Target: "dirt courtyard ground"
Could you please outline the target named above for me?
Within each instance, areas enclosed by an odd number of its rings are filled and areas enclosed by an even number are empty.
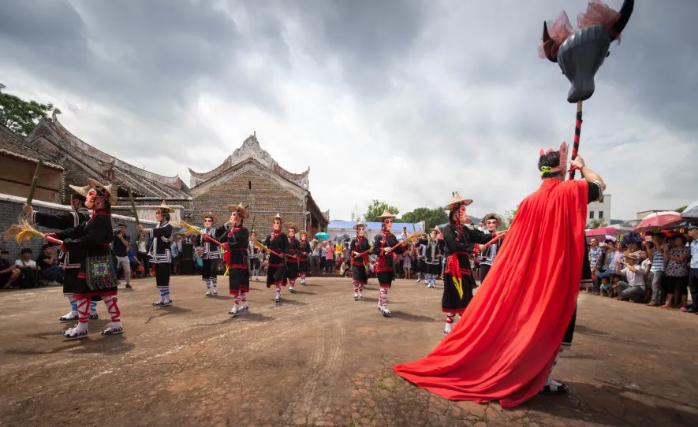
[[[424,357],[442,337],[441,290],[430,290],[412,280],[397,280],[389,296],[393,318],[383,318],[376,308],[378,291],[374,283],[363,301],[353,301],[350,281],[345,278],[313,278],[293,296],[285,291],[283,303],[274,304],[273,293],[260,282],[252,282],[249,314],[231,320],[227,313],[232,304],[225,281],[218,298],[206,298],[200,280],[193,276],[174,276],[171,283],[174,307],[161,310],[150,305],[157,295],[152,278],[134,281],[135,290],[121,292],[120,299],[125,335],[104,338],[98,334],[108,322],[103,302],[99,306],[100,320],[90,321],[90,338],[80,341],[66,341],[59,335],[65,326],[56,321],[68,308],[59,288],[1,292],[0,300],[0,426],[50,425],[151,426],[226,425],[237,426],[284,425],[381,426],[534,425],[698,426],[698,316],[580,294],[576,336],[572,350],[563,354],[555,375],[571,387],[568,396],[537,397],[515,410],[502,411],[497,404],[479,405],[468,402],[450,402],[411,385],[392,373],[391,365]]]

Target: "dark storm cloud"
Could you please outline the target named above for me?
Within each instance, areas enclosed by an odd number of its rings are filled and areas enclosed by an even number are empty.
[[[166,1],[130,1],[113,2],[101,1],[47,1],[42,3],[17,1],[3,2],[0,6],[0,48],[9,62],[20,68],[28,70],[59,87],[79,93],[93,101],[121,108],[142,116],[167,120],[169,116],[182,114],[188,108],[200,87],[205,86],[222,94],[273,109],[277,102],[256,77],[247,75],[235,66],[250,49],[232,21],[220,10],[214,8],[212,2]]]

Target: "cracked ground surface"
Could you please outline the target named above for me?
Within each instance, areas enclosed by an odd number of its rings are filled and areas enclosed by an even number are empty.
[[[564,353],[554,376],[570,385],[569,395],[538,397],[513,410],[503,411],[497,404],[481,405],[470,402],[451,402],[417,388],[393,374],[392,365],[425,356],[442,337],[441,290],[429,290],[413,281],[398,280],[389,294],[393,318],[383,318],[376,308],[378,288],[370,285],[364,301],[354,302],[348,278],[313,278],[293,296],[284,290],[284,302],[275,305],[272,292],[260,282],[251,283],[250,313],[230,320],[227,312],[233,304],[224,285],[218,298],[205,298],[203,285],[195,276],[175,276],[172,281],[173,308],[158,309],[149,304],[157,298],[153,278],[134,281],[134,290],[119,295],[125,334],[108,338],[98,334],[107,324],[104,303],[99,305],[100,320],[90,322],[90,337],[81,341],[65,341],[59,334],[65,326],[56,320],[68,308],[59,288],[0,292],[0,426],[52,425],[148,426],[197,425],[273,426],[298,425],[357,426],[552,425],[698,426],[698,358],[698,316],[580,294],[577,332],[572,350]]]

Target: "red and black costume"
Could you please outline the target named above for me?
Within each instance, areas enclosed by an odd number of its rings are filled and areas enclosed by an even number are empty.
[[[307,234],[306,239],[300,241],[300,245],[298,250],[299,260],[299,275],[301,280],[301,284],[305,284],[306,277],[309,267],[309,256],[311,252],[311,248],[310,244],[307,240]]]
[[[471,269],[470,255],[478,253],[476,245],[488,243],[492,238],[492,234],[470,229],[461,224],[457,219],[446,225],[443,232],[446,261],[444,275],[444,291],[442,301],[442,311],[446,313],[462,314],[472,299],[475,282]]]
[[[354,285],[356,291],[362,291],[363,287],[367,284],[368,276],[366,267],[369,261],[368,256],[368,252],[370,248],[370,245],[366,237],[357,237],[351,241],[350,248],[350,253],[356,252],[361,255],[352,256],[352,278]]]
[[[298,239],[296,239],[294,235],[288,235],[288,241],[286,263],[286,278],[289,285],[289,290],[294,293],[294,288],[295,282],[299,275],[300,261],[300,243]]]
[[[248,258],[249,232],[247,228],[243,227],[232,227],[229,231],[222,236],[219,241],[227,245],[225,256],[225,260],[228,267],[230,294],[237,299],[241,295],[249,292],[249,269]]]
[[[507,244],[503,246],[485,281],[463,314],[461,321],[430,355],[418,361],[395,366],[394,370],[406,379],[443,397],[453,400],[470,400],[483,403],[497,399],[504,408],[517,406],[541,391],[555,362],[563,339],[571,341],[577,297],[583,270],[585,248],[586,204],[600,197],[601,185],[583,180],[569,181],[545,179],[538,190],[520,204],[515,220],[507,235]]]
[[[77,307],[77,302],[73,297],[78,281],[78,276],[83,256],[81,249],[75,247],[71,253],[61,252],[59,256],[60,263],[64,273],[63,290],[63,295],[69,299],[71,306],[71,312],[59,318],[59,320],[64,322],[74,320],[78,318]],[[65,230],[78,227],[79,225],[88,221],[91,214],[87,208],[83,207],[71,212],[65,212],[57,214],[52,214],[33,211],[29,218],[30,222],[35,223],[40,226],[51,229]],[[85,197],[79,196],[83,202]],[[96,309],[96,303],[91,306]],[[77,190],[77,187],[70,186],[73,188]],[[75,195],[71,197],[79,197]]]
[[[272,234],[267,236],[264,243],[267,248],[271,251],[269,254],[269,260],[267,274],[267,289],[273,285],[278,286],[286,286],[286,265],[284,261],[284,256],[288,249],[287,250],[289,243],[286,234],[280,231],[275,233],[273,230]]]

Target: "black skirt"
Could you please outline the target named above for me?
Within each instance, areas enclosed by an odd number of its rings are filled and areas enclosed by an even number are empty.
[[[270,287],[272,285],[277,285],[277,284],[285,286],[286,284],[286,267],[282,265],[277,267],[272,266],[268,267],[267,276],[267,287]]]
[[[68,295],[72,296],[75,292],[76,287],[78,282],[78,277],[79,269],[77,268],[64,269],[64,276],[63,291],[64,295]]]
[[[382,287],[386,287],[390,288],[393,280],[394,280],[394,271],[380,271],[376,273],[376,274],[379,284]]]
[[[294,261],[292,262],[288,262],[286,265],[286,278],[291,279],[296,279],[298,276],[299,266],[298,262]]]
[[[236,295],[240,292],[249,292],[249,270],[240,268],[230,268],[229,271],[229,279],[230,295]]]
[[[368,277],[367,272],[365,266],[361,265],[362,266],[352,265],[352,278],[354,282],[357,282],[365,285],[368,281]]]
[[[426,264],[426,274],[434,275],[438,275],[440,272],[441,271],[440,266],[439,264]]]
[[[452,273],[444,273],[444,291],[442,299],[442,312],[454,312],[459,314],[463,313],[472,299],[473,295],[473,290],[475,282],[473,277],[470,275],[462,274],[462,298],[460,295],[453,281]]]
[[[309,268],[309,261],[305,260],[301,260],[300,262],[299,260],[299,272],[307,272]]]

